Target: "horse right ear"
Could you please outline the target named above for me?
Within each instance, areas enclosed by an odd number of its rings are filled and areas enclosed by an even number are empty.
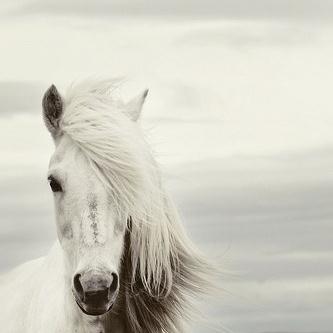
[[[56,136],[59,129],[59,123],[63,110],[63,102],[61,97],[56,87],[52,84],[45,93],[42,101],[43,111],[43,116],[45,124],[48,129],[52,135],[52,136]]]
[[[127,103],[126,104],[126,112],[130,118],[134,121],[137,121],[140,116],[143,105],[148,94],[149,89],[145,89],[142,93],[135,97]]]

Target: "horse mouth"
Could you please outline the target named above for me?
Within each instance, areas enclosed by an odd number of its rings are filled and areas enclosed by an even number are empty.
[[[81,311],[87,315],[93,316],[97,316],[105,314],[111,310],[114,304],[114,303],[109,304],[111,305],[106,306],[98,307],[85,304],[80,302],[76,299],[76,302]]]

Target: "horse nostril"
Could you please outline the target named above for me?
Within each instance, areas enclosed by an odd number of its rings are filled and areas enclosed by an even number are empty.
[[[81,274],[76,274],[74,277],[74,288],[81,300],[83,300],[84,296],[84,291],[80,280],[81,276]]]
[[[118,276],[116,273],[112,273],[112,281],[111,285],[109,289],[110,290],[110,294],[113,295],[118,289],[118,285],[119,281]]]

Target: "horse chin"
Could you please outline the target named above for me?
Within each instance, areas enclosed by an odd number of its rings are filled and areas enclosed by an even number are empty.
[[[81,311],[85,314],[91,316],[99,316],[105,314],[111,310],[113,306],[114,303],[111,303],[106,309],[105,307],[97,308],[85,305],[76,300],[76,302]]]

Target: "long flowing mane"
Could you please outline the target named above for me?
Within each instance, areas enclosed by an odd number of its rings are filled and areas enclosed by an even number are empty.
[[[176,208],[163,186],[160,170],[153,157],[138,124],[128,117],[125,104],[116,100],[113,96],[118,84],[117,80],[87,81],[71,86],[64,99],[65,106],[64,113],[59,125],[61,132],[69,136],[82,150],[89,161],[92,169],[110,192],[119,214],[128,220],[122,264],[121,285],[121,305],[116,306],[113,311],[120,311],[128,324],[127,331],[137,333],[182,332],[181,320],[190,318],[192,307],[191,299],[199,293],[205,293],[210,284],[211,266],[194,247],[183,229]]]

